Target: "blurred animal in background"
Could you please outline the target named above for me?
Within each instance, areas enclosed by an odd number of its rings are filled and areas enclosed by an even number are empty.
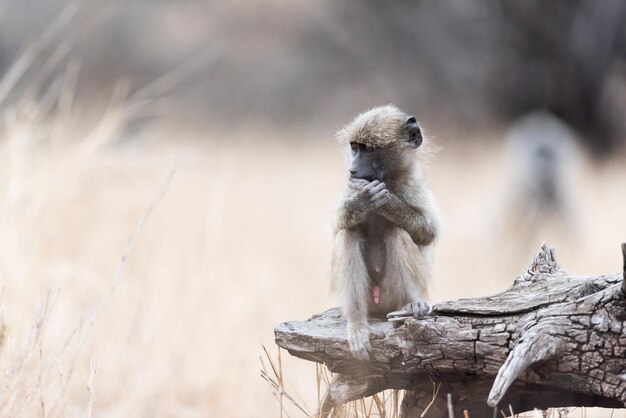
[[[539,111],[527,115],[516,121],[510,129],[505,140],[505,159],[507,170],[503,214],[500,218],[504,224],[503,232],[512,233],[516,241],[525,247],[534,246],[537,240],[544,240],[548,229],[555,227],[561,236],[573,233],[576,229],[576,218],[573,187],[574,176],[579,166],[579,151],[575,135],[569,127],[555,116],[547,112]]]
[[[367,320],[368,314],[383,315],[400,308],[416,316],[426,313],[429,309],[424,300],[431,274],[432,252],[434,242],[439,232],[439,214],[432,195],[425,183],[421,169],[423,132],[415,117],[405,114],[392,105],[375,108],[360,115],[338,133],[338,140],[350,153],[349,178],[337,212],[334,228],[335,237],[331,269],[332,287],[339,295],[344,315],[348,322],[347,329],[350,348],[356,357],[365,360],[369,359],[371,329]]]

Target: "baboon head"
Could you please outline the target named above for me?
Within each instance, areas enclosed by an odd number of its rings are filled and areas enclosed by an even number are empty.
[[[414,161],[413,151],[422,144],[423,138],[421,127],[414,116],[409,116],[392,105],[387,106],[377,107],[359,115],[350,123],[337,133],[338,139],[342,145],[349,146],[351,155],[349,172],[351,177],[365,179],[371,181],[376,180],[383,181],[391,179],[396,176],[411,168]]]

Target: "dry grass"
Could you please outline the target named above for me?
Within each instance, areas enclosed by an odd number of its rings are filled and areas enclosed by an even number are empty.
[[[3,104],[4,129],[0,138],[0,267],[2,320],[5,325],[0,354],[0,417],[31,416],[158,416],[276,416],[280,414],[266,382],[258,377],[260,345],[272,346],[272,328],[283,320],[304,318],[335,305],[327,293],[328,261],[331,245],[330,221],[344,169],[331,137],[334,126],[314,137],[290,141],[290,133],[246,132],[231,136],[205,137],[154,125],[135,138],[122,138],[124,125],[137,109],[120,90],[102,120],[89,135],[79,135],[72,129],[76,111],[72,104],[72,91],[79,64],[70,60],[57,92],[30,92]],[[432,301],[491,293],[506,287],[525,267],[540,239],[510,252],[516,237],[496,234],[500,194],[500,150],[485,142],[475,140],[471,146],[446,146],[433,161],[430,178],[447,224],[437,257]],[[578,233],[574,238],[554,234],[548,226],[541,238],[556,244],[559,261],[570,271],[581,274],[613,272],[621,269],[619,243],[624,240],[625,160],[615,159],[600,167],[585,162],[580,168]],[[281,360],[281,384],[304,410],[314,412],[322,377],[315,366],[283,356]],[[175,157],[179,160],[174,178],[129,252],[125,245],[159,191]],[[378,410],[376,399],[359,404],[367,410]],[[3,92],[15,84],[5,80]],[[302,413],[289,409],[291,417]]]
[[[331,243],[329,219],[340,187],[341,163],[332,142],[302,143],[275,142],[257,134],[249,140],[232,138],[206,144],[198,142],[145,141],[135,146],[106,148],[89,157],[76,157],[35,144],[12,154],[13,141],[29,137],[11,136],[2,141],[2,226],[0,264],[4,292],[2,302],[6,331],[0,361],[2,385],[12,398],[2,398],[1,415],[79,415],[93,409],[93,415],[128,416],[274,416],[279,412],[265,383],[258,377],[260,344],[272,345],[272,328],[282,320],[303,318],[334,305],[327,293],[327,263]],[[471,157],[447,148],[435,157],[430,176],[447,222],[438,257],[433,300],[491,293],[506,287],[529,260],[528,253],[500,263],[501,243],[489,237],[490,219],[482,210],[498,202],[489,191],[497,185],[497,153],[483,146]],[[603,167],[585,166],[581,187],[587,198],[581,201],[581,237],[572,241],[554,237],[560,262],[571,272],[586,274],[618,271],[621,264],[618,244],[623,238],[624,191],[617,186],[626,173],[623,162],[613,161]],[[156,208],[129,257],[126,272],[95,323],[81,356],[75,358],[83,326],[107,291],[125,243],[163,181],[175,156],[179,160],[176,174],[162,203]],[[316,389],[315,366],[283,358],[287,385],[297,390],[295,397],[310,411],[314,410]],[[97,390],[86,389],[95,369],[97,361]],[[78,372],[68,381],[67,372],[76,366]],[[5,378],[19,364],[16,378]]]
[[[278,348],[275,360],[264,345],[264,353],[261,357],[261,377],[269,384],[272,394],[278,402],[280,416],[289,416],[289,410],[293,408],[307,417],[314,417],[321,409],[324,396],[331,384],[332,374],[325,365],[316,364],[316,386],[317,399],[311,410],[306,409],[286,391],[285,376],[282,366],[282,350]],[[336,418],[345,418],[354,416],[400,418],[400,407],[404,391],[398,390],[386,390],[367,398],[334,407],[331,415]],[[439,392],[439,387],[433,381],[433,402]],[[266,362],[270,366],[266,368]]]

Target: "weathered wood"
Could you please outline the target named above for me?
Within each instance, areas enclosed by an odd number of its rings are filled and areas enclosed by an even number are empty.
[[[555,261],[554,250],[544,244],[527,271],[506,291],[495,296],[446,302],[434,306],[431,315],[418,319],[410,318],[397,328],[383,319],[371,319],[370,324],[382,337],[372,339],[372,354],[370,362],[359,362],[351,355],[346,338],[346,323],[337,307],[303,322],[293,321],[281,324],[275,329],[276,343],[297,357],[325,364],[339,377],[328,393],[332,404],[340,404],[388,389],[408,389],[402,408],[405,417],[419,416],[432,399],[432,382],[441,383],[439,395],[428,411],[429,417],[447,417],[448,409],[445,394],[451,392],[455,412],[467,409],[472,417],[491,416],[494,406],[511,407],[517,412],[563,406],[594,406],[622,408],[626,401],[626,336],[623,332],[626,318],[626,294],[622,289],[626,276],[626,265],[622,274],[590,277],[574,277],[564,272]],[[626,262],[626,244],[622,248]]]
[[[622,243],[621,247],[622,251],[623,261],[623,274],[622,289],[625,295],[626,295],[626,243]]]

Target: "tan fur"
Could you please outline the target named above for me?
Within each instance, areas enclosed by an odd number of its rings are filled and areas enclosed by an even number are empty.
[[[405,142],[407,115],[391,104],[375,108],[361,114],[338,133],[338,139],[346,148],[351,141],[389,149],[398,157],[394,175],[384,181],[390,197],[388,201],[373,214],[363,210],[354,198],[354,190],[347,188],[341,200],[334,223],[335,236],[333,256],[331,266],[331,288],[338,293],[348,324],[349,333],[366,326],[368,313],[382,315],[401,308],[405,305],[425,298],[431,276],[432,248],[439,230],[439,214],[432,195],[424,183],[419,155],[423,147],[412,149]],[[384,277],[375,280],[381,289],[381,302],[377,305],[373,303],[372,290],[374,284],[369,276],[366,264],[373,262],[364,252],[366,242],[375,249],[374,254],[384,254]],[[365,224],[376,230],[368,236],[362,231]]]
[[[355,142],[378,148],[379,164],[388,165],[389,171],[381,170],[384,183],[351,178],[341,199],[334,222],[335,239],[331,267],[331,288],[338,294],[347,324],[347,334],[350,348],[358,359],[368,360],[371,349],[368,315],[383,315],[407,306],[416,314],[423,312],[432,269],[432,250],[440,229],[438,211],[433,197],[424,182],[420,158],[425,148],[411,146],[407,140],[407,132],[414,123],[407,125],[409,116],[392,105],[372,109],[358,116],[337,134],[338,141],[349,150],[349,143]],[[334,406],[332,384],[320,411],[325,417]],[[375,285],[380,287],[380,302],[376,305],[371,294]],[[379,189],[375,192],[363,191],[367,187]]]
[[[372,146],[387,146],[398,143],[398,139],[400,136],[400,129],[406,120],[406,115],[393,105],[388,105],[374,108],[357,116],[352,122],[347,125],[337,133],[337,139],[341,145],[346,145],[352,142],[357,142]]]
[[[408,304],[427,297],[428,290],[427,288],[430,277],[430,263],[426,262],[421,252],[404,229],[395,227],[390,229],[383,238],[387,254],[387,273],[381,284],[381,301],[378,305],[374,304],[372,298],[368,296],[368,313],[378,315],[385,315],[390,312],[399,309]]]

